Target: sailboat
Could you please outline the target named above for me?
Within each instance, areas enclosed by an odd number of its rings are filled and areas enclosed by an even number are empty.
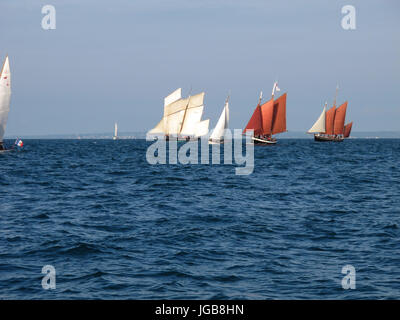
[[[209,130],[209,119],[205,120],[201,120],[204,108],[204,92],[186,98],[182,98],[181,93],[182,88],[179,88],[164,98],[164,114],[162,120],[152,129],[147,133],[151,135],[163,135],[166,140],[172,139],[189,141],[197,139],[202,136],[207,135]]]
[[[243,134],[250,130],[254,130],[254,134],[252,138],[254,144],[276,144],[277,140],[271,136],[280,133],[286,132],[286,99],[287,93],[282,94],[278,99],[274,100],[275,91],[280,91],[276,81],[273,86],[271,99],[261,105],[262,97],[262,91],[260,94],[259,101],[253,113],[253,114],[243,132]]]
[[[228,96],[225,102],[225,104],[224,108],[216,125],[209,139],[209,143],[212,144],[219,144],[224,143],[225,132],[229,127],[229,96]]]
[[[117,140],[118,138],[118,126],[116,122],[115,121],[114,132],[113,140]]]
[[[5,151],[6,147],[4,146],[3,139],[5,132],[8,116],[10,108],[11,86],[11,76],[8,56],[7,55],[4,62],[0,74],[0,151]]]
[[[342,142],[344,139],[349,137],[351,132],[353,121],[345,125],[345,120],[348,102],[345,102],[336,109],[336,102],[338,87],[336,89],[336,94],[333,106],[328,110],[326,111],[327,104],[326,102],[322,113],[318,119],[310,129],[307,133],[314,134],[314,140],[322,142],[330,141],[337,142]]]

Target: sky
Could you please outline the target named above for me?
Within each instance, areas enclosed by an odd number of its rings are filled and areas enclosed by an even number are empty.
[[[322,0],[239,1],[229,0],[116,0],[112,1],[98,0],[0,0],[0,56],[2,61],[8,52],[12,75],[11,109],[5,135],[79,134],[112,132],[116,120],[121,132],[147,131],[156,125],[162,117],[164,97],[181,86],[183,95],[205,91],[205,111],[202,119],[211,118],[210,128],[214,127],[222,110],[227,93],[231,93],[230,108],[231,128],[244,128],[257,104],[260,91],[269,99],[274,80],[278,80],[281,93],[287,92],[287,130],[292,131],[307,131],[319,116],[326,100],[331,106],[334,98],[336,85],[339,84],[338,104],[348,100],[347,121],[354,121],[353,131],[400,131],[400,3],[396,0],[348,0],[344,1]],[[353,5],[356,10],[356,30],[344,30],[341,25],[342,16],[341,10],[344,5]],[[43,5],[52,4],[56,10],[56,30],[44,30],[41,26]]]

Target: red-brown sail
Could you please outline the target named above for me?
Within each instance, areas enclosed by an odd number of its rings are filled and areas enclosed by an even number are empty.
[[[326,131],[325,133],[329,135],[333,135],[334,129],[334,123],[336,107],[334,105],[333,107],[329,109],[326,113],[325,125]]]
[[[263,134],[262,123],[261,109],[260,105],[257,105],[256,109],[255,109],[253,114],[251,118],[248,123],[243,132],[244,133],[249,130],[254,130],[254,135],[259,135]]]
[[[334,121],[334,132],[332,132],[336,135],[342,135],[344,132],[344,126],[346,113],[347,107],[347,101],[341,105],[336,111]]]
[[[262,124],[263,134],[270,135],[271,135],[272,131],[272,123],[274,111],[274,101],[275,100],[271,99],[265,103],[261,106]]]
[[[351,122],[347,124],[344,127],[344,137],[347,138],[350,136],[351,131],[353,122]]]
[[[274,105],[272,127],[272,134],[283,133],[281,132],[286,132],[286,98],[287,94],[285,92],[284,94],[280,96],[277,100],[274,101]]]

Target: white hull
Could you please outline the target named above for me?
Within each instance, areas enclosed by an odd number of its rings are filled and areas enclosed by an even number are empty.
[[[209,144],[224,144],[224,140],[209,140]]]
[[[275,140],[269,140],[253,137],[252,136],[252,140],[256,143],[261,144],[275,144],[278,142]]]

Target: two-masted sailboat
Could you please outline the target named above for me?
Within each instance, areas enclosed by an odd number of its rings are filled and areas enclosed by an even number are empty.
[[[226,133],[226,129],[227,131],[229,127],[229,95],[225,101],[225,105],[217,123],[209,139],[209,143],[212,144],[219,144],[224,143]]]
[[[314,133],[314,141],[326,142],[330,141],[337,142],[342,142],[344,139],[349,137],[351,132],[353,121],[345,125],[345,120],[348,102],[345,102],[337,108],[336,107],[337,87],[336,94],[333,106],[328,110],[326,110],[327,104],[326,102],[323,111],[318,119],[310,129],[307,133]]]
[[[5,132],[8,116],[10,108],[11,86],[11,76],[8,56],[7,55],[4,62],[0,74],[0,151],[6,150],[6,147],[4,146],[3,139]]]
[[[118,125],[115,121],[114,129],[114,133],[113,140],[117,140],[118,138]]]
[[[163,117],[156,127],[149,131],[148,134],[155,135],[164,135],[165,139],[168,140],[172,139],[189,141],[190,140],[196,139],[207,134],[209,130],[209,119],[205,120],[201,120],[204,108],[204,92],[186,98],[182,98],[181,93],[181,87],[173,92],[164,99],[164,113]]]
[[[261,105],[262,97],[262,93],[261,91],[259,101],[253,113],[253,114],[243,132],[243,134],[250,130],[254,130],[254,134],[252,138],[254,144],[276,144],[277,140],[271,136],[280,133],[286,132],[286,99],[287,93],[282,94],[278,99],[274,99],[275,91],[280,91],[276,81],[273,86],[271,99]]]

